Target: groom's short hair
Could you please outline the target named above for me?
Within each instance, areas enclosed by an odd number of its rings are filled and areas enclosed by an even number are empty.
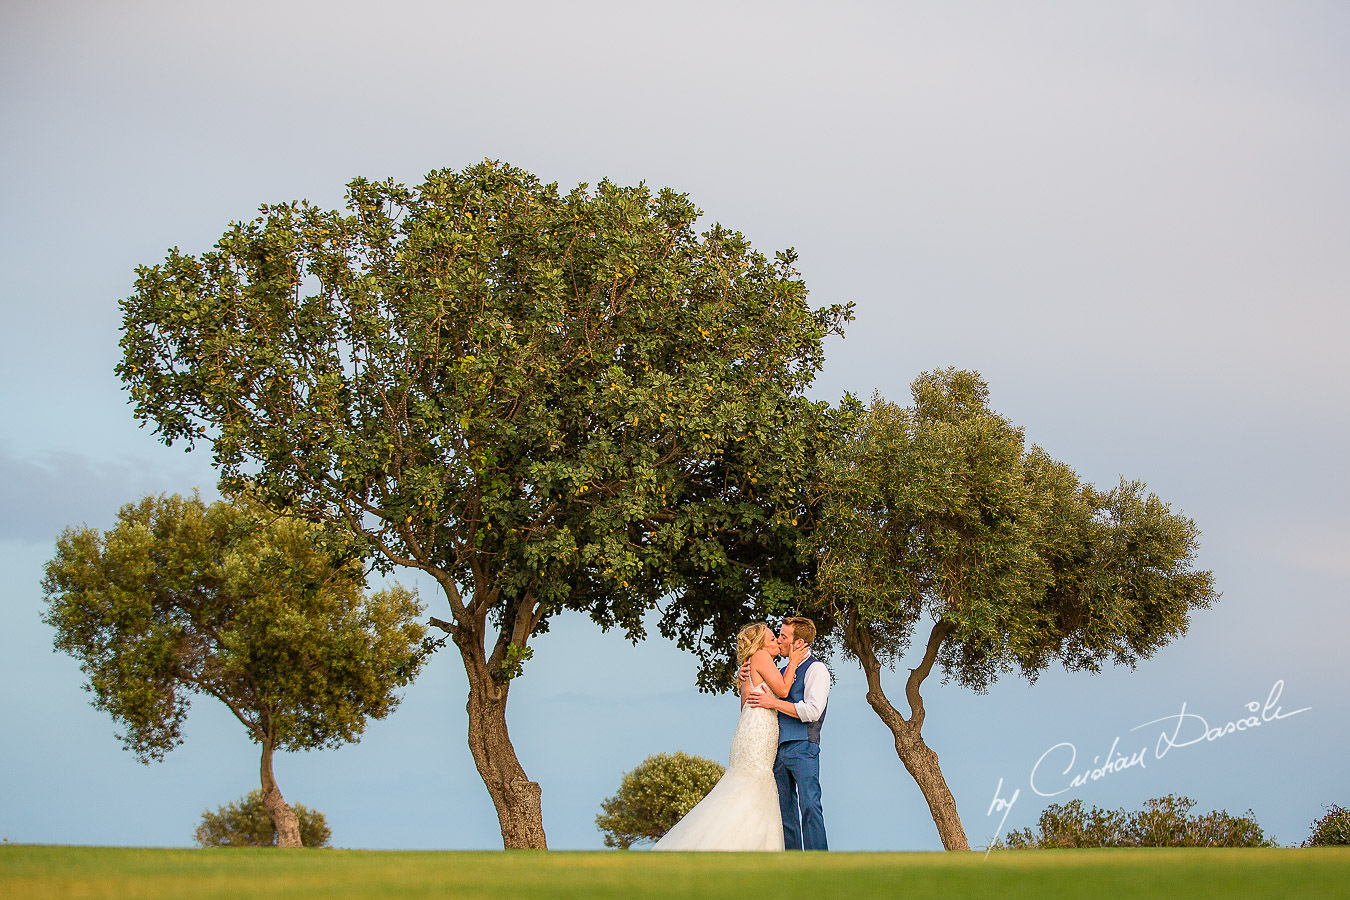
[[[801,640],[808,645],[812,643],[816,635],[816,628],[814,622],[809,618],[798,616],[784,618],[782,625],[787,626],[792,626],[794,640]]]

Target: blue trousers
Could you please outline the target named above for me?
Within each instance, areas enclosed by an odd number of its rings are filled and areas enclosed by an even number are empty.
[[[780,743],[773,769],[779,796],[786,850],[827,850],[819,777],[819,745],[806,740],[793,740]]]

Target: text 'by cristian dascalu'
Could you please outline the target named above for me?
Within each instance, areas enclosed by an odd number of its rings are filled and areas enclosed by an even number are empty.
[[[1055,797],[1086,784],[1134,767],[1146,768],[1148,760],[1160,760],[1170,751],[1205,742],[1213,742],[1239,732],[1247,731],[1312,709],[1308,706],[1285,713],[1279,703],[1284,686],[1283,679],[1274,683],[1264,703],[1252,701],[1244,705],[1248,714],[1213,727],[1203,716],[1188,710],[1184,701],[1178,713],[1151,720],[1132,727],[1131,732],[1162,725],[1156,741],[1152,743],[1146,738],[1136,751],[1130,745],[1125,752],[1120,752],[1121,737],[1115,738],[1105,756],[1095,755],[1090,765],[1080,765],[1076,746],[1069,742],[1060,742],[1046,750],[1032,768],[1028,782],[1032,791],[1042,797]],[[1013,790],[1011,796],[1003,796],[1004,779],[1000,778],[986,816],[1002,813],[1002,818],[991,842],[996,841],[1010,812],[1020,795],[1020,788]]]

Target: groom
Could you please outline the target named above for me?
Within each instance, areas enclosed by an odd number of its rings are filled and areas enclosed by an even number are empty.
[[[808,654],[798,667],[786,698],[780,699],[767,692],[749,692],[747,702],[754,706],[776,709],[779,715],[779,745],[773,769],[778,788],[784,833],[784,849],[827,850],[819,777],[819,740],[830,687],[830,673],[824,663],[810,655],[810,646],[816,635],[814,623],[806,617],[787,617],[781,624],[778,649],[784,655],[800,642]]]

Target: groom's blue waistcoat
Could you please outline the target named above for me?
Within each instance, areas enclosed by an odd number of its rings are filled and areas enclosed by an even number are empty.
[[[822,710],[820,716],[816,721],[808,723],[781,712],[779,714],[779,743],[796,740],[808,740],[812,743],[819,744],[821,726],[825,717],[825,710]],[[806,665],[799,667],[785,699],[790,702],[795,703],[802,701],[804,697],[806,671],[813,665],[825,665],[811,656]]]

